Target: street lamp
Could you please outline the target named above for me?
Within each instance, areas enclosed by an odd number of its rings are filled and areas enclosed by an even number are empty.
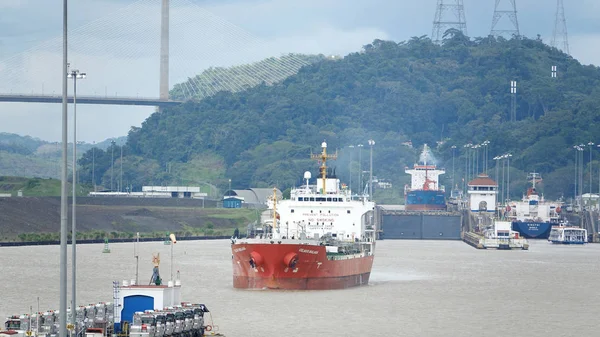
[[[455,179],[455,160],[454,162],[455,156],[455,152],[456,146],[454,145],[451,146],[452,152],[452,189],[454,189]]]
[[[599,179],[598,184],[599,188],[598,191],[599,199],[600,197],[600,166],[599,168],[599,173],[598,177],[599,177],[598,181]],[[600,148],[600,144],[598,144],[597,147]],[[600,205],[600,198],[599,200],[599,207]]]
[[[370,146],[370,171],[369,190],[369,197],[373,200],[372,188],[373,176],[372,178],[373,164],[373,159],[372,155],[373,151],[373,146],[375,145],[375,141],[373,139],[369,139],[368,142],[368,143]]]
[[[484,152],[483,167],[484,173],[487,173],[488,167],[488,162],[487,164],[488,158],[488,145],[491,143],[489,142],[491,141],[487,140],[482,143],[482,144],[484,148]]]
[[[114,191],[113,183],[114,169],[114,150],[115,140],[112,140],[111,143],[111,192]]]
[[[352,172],[352,165],[353,157],[354,145],[350,145],[347,147],[349,147],[351,152],[350,152],[349,171],[349,178],[350,176],[349,183],[350,196],[352,199],[352,176],[351,178]]]
[[[469,178],[470,172],[469,164],[470,162],[470,152],[469,150],[473,144],[469,143],[462,146],[465,150],[465,178],[464,180],[465,196],[467,192],[466,189]]]
[[[508,202],[510,199],[510,157],[512,157],[512,154],[508,153],[507,155],[506,153],[507,161],[507,194],[506,196]]]
[[[363,146],[362,144],[358,144],[357,146],[359,149],[359,176],[358,183],[359,185],[358,190],[358,194],[360,194],[362,190],[362,150]]]
[[[76,197],[77,175],[77,157],[76,153],[77,139],[76,108],[77,79],[85,79],[87,74],[75,69],[74,70],[68,71],[66,75],[69,78],[73,79],[73,108],[74,106],[73,115],[73,156],[72,160],[73,162],[72,195],[72,307],[71,324],[76,328],[76,321],[75,308],[77,307],[76,296]],[[77,333],[76,329],[74,333]]]
[[[229,185],[229,191],[231,191],[231,179],[228,179]]]
[[[63,314],[59,316],[59,336],[67,336],[67,322],[66,318],[67,306],[67,231],[68,219],[67,196],[68,192],[67,187],[67,163],[68,137],[67,82],[66,73],[68,72],[67,61],[68,48],[67,47],[67,24],[68,0],[63,0],[63,54],[62,61],[63,65],[62,86],[62,156],[61,183],[61,209],[60,214],[61,224],[60,237],[59,278],[60,282],[59,301],[59,312]]]
[[[592,187],[592,171],[593,173],[592,166],[592,148],[594,144],[594,143],[590,141],[587,145],[589,146],[590,150],[590,170],[589,168],[590,174],[590,184],[589,188],[590,198],[589,200],[591,201]]]
[[[122,182],[123,176],[123,144],[121,144],[120,149],[120,175],[119,188],[119,192],[123,192],[123,180]]]
[[[492,159],[496,161],[495,168],[496,173],[494,179],[495,179],[497,184],[496,197],[496,205],[498,205],[498,199],[499,201],[498,195],[499,191],[498,186],[499,188],[499,168],[498,163],[501,158],[501,156],[497,156]]]
[[[96,192],[96,188],[95,173],[95,140],[93,143],[92,154],[93,160],[92,177],[93,184],[94,190],[94,192]]]

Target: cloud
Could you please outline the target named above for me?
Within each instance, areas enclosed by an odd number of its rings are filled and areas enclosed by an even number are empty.
[[[377,39],[391,39],[399,41],[431,33],[436,0],[419,1],[357,0],[351,1],[323,0],[171,0],[171,26],[170,85],[177,84],[211,66],[228,66],[257,61],[263,58],[292,52],[346,55]],[[78,85],[78,95],[158,96],[158,82],[160,2],[155,0],[81,0],[70,3],[69,60],[73,66],[88,73],[88,78]],[[3,14],[0,19],[0,92],[49,93],[61,92],[62,22],[60,1],[0,1]],[[124,135],[132,125],[139,126],[155,109],[144,107],[95,106],[79,105],[78,109],[79,131],[82,140],[90,142]],[[27,134],[49,140],[60,140],[60,104],[30,104],[0,103],[1,131]],[[577,2],[564,2],[573,56],[585,63],[599,64],[595,47],[600,39],[595,21],[600,14],[600,2],[593,0],[581,0]],[[532,38],[539,32],[546,41],[551,41],[556,2],[544,6],[537,0],[520,0],[517,7],[521,33]],[[484,36],[489,33],[494,6],[493,1],[464,0],[469,36]]]

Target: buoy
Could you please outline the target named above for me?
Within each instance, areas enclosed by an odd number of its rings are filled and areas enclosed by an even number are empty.
[[[109,247],[108,238],[105,238],[104,248],[102,252],[103,253],[110,253],[111,251]]]

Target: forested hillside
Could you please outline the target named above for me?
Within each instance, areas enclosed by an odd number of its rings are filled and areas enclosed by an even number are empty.
[[[329,143],[329,152],[339,149],[339,159],[332,163],[339,177],[347,183],[351,167],[355,183],[358,178],[358,158],[362,159],[362,171],[369,168],[368,138],[374,139],[373,156],[374,175],[391,180],[399,192],[409,180],[403,169],[416,161],[424,143],[432,147],[438,164],[447,170],[442,184],[451,185],[454,144],[455,182],[461,185],[466,163],[464,144],[477,144],[489,139],[487,167],[494,174],[494,156],[511,153],[511,190],[516,198],[523,192],[527,172],[541,172],[546,184],[541,186],[548,197],[570,196],[573,192],[574,173],[572,167],[575,156],[573,145],[599,140],[600,68],[584,65],[537,39],[467,38],[457,31],[449,31],[442,45],[433,44],[428,37],[416,37],[400,43],[378,40],[341,59],[320,61],[301,69],[299,73],[275,85],[262,85],[239,93],[221,93],[198,102],[191,102],[153,114],[139,128],[133,127],[129,133],[123,165],[127,167],[127,181],[134,185],[200,182],[225,187],[231,178],[233,188],[276,185],[282,189],[301,183],[302,172],[309,168],[316,176],[318,164],[309,160],[310,151],[317,152],[323,139]],[[517,81],[517,122],[509,121],[511,80]],[[91,180],[91,155],[89,151],[80,162],[83,168],[81,181]],[[97,184],[106,183],[108,171],[99,172],[96,159]],[[558,78],[551,77],[551,66],[557,66]],[[479,151],[479,168],[483,167],[483,151]],[[592,186],[599,186],[596,172]],[[401,145],[410,141],[413,147]],[[358,144],[365,145],[359,152]],[[595,173],[599,163],[595,161]]]
[[[0,132],[0,177],[5,176],[51,178],[59,179],[61,172],[60,162],[62,154],[62,150],[61,145],[57,142],[50,142],[28,136],[23,136],[15,134]],[[110,147],[112,138],[96,144],[91,144],[83,142],[78,142],[77,149],[79,156],[94,147],[98,149],[106,149]],[[117,145],[125,143],[125,137],[119,137],[118,139],[114,139]],[[69,151],[68,156],[71,157],[72,149],[72,144],[68,144]],[[67,163],[71,164],[70,159]]]

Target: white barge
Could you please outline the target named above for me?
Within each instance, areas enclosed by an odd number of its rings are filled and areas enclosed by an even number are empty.
[[[520,237],[519,233],[511,229],[512,223],[509,221],[504,221],[495,219],[493,223],[485,229],[482,236],[472,232],[467,232],[464,237],[464,241],[478,249],[489,249],[510,250],[514,249],[529,250],[529,244],[526,238]]]

